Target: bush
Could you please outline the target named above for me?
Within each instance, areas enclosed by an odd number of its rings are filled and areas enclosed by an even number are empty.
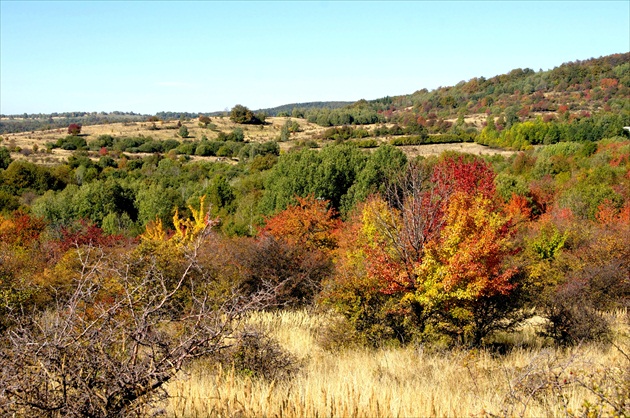
[[[70,135],[60,139],[56,142],[55,146],[66,150],[82,150],[87,149],[87,144],[85,139],[77,136]]]
[[[73,123],[68,126],[68,130],[67,131],[69,135],[79,135],[81,132],[81,128],[82,128],[80,124]]]
[[[233,367],[237,373],[256,378],[260,378],[270,380],[282,380],[287,379],[293,376],[299,371],[300,367],[298,359],[279,345],[276,341],[267,335],[255,329],[248,329],[241,332],[236,335],[236,342],[220,355],[219,361],[223,366]]]
[[[10,155],[10,154],[9,150],[5,147],[0,147],[0,169],[6,169],[11,163],[13,161]]]
[[[241,289],[244,295],[255,294],[263,289],[273,289],[274,296],[273,305],[278,306],[303,306],[311,303],[319,292],[322,280],[332,275],[333,267],[330,258],[321,251],[315,249],[311,250],[300,244],[292,244],[269,235],[265,235],[253,242],[243,241],[240,246],[241,250],[237,258],[242,268],[243,274]]]
[[[357,347],[361,345],[361,337],[357,331],[346,317],[337,315],[330,318],[326,325],[320,329],[316,339],[319,346],[328,351],[336,352]]]
[[[609,322],[601,311],[594,306],[590,297],[588,285],[581,280],[572,280],[560,287],[550,299],[544,302],[544,315],[549,321],[542,332],[544,336],[552,338],[557,343],[561,345],[573,345],[587,341],[609,341],[611,336],[611,330]]]
[[[376,140],[372,139],[368,139],[370,140],[363,140],[357,141],[354,143],[357,147],[362,148],[375,148],[379,146],[379,144]]]

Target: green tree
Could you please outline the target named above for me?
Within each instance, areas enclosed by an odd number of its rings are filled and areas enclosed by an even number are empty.
[[[230,114],[230,118],[233,122],[241,124],[260,124],[264,123],[265,115],[255,115],[251,110],[246,107],[239,104],[232,108]]]
[[[342,144],[340,145],[331,145],[317,152],[308,149],[281,155],[277,163],[270,171],[265,183],[265,193],[261,201],[261,207],[262,211],[269,214],[284,209],[290,204],[294,203],[294,196],[305,197],[312,193],[316,198],[322,198],[330,201],[333,207],[338,210],[343,197],[354,183],[357,176],[363,169],[367,158],[363,152],[350,144]]]
[[[189,134],[189,132],[186,126],[184,125],[182,125],[179,129],[178,131],[179,135],[183,138],[187,138]]]
[[[5,147],[0,147],[0,169],[6,169],[11,163],[13,161],[10,154],[9,150]]]
[[[390,145],[385,145],[378,148],[370,157],[365,165],[364,169],[358,174],[356,181],[349,189],[341,204],[343,213],[346,214],[359,202],[365,200],[371,193],[384,193],[387,185],[388,179],[394,178],[399,173],[404,172],[407,162],[407,156],[399,149]]]

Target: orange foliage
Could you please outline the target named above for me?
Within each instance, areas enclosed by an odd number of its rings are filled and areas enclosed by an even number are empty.
[[[267,219],[265,227],[261,231],[261,235],[268,234],[278,239],[282,239],[291,244],[303,245],[307,248],[329,251],[337,248],[337,231],[340,225],[340,221],[333,210],[328,208],[328,202],[311,196],[304,198],[296,197],[297,204],[291,206],[271,218]]]
[[[40,235],[44,230],[46,226],[45,222],[41,219],[32,216],[20,211],[15,211],[10,218],[4,218],[0,217],[0,241],[13,245],[27,246],[38,240]]]
[[[523,222],[532,219],[532,210],[528,201],[524,196],[513,194],[511,199],[505,206],[504,210],[509,217],[513,219],[515,223]]]

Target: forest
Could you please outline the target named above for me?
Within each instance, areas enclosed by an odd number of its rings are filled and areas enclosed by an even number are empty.
[[[490,79],[478,78],[449,87],[329,108],[295,106],[272,118],[237,104],[228,116],[158,114],[138,121],[157,136],[85,133],[89,128],[77,120],[54,132],[56,140],[27,146],[16,141],[35,131],[3,137],[0,148],[0,414],[12,416],[316,416],[518,415],[627,416],[630,406],[630,140],[630,55],[618,55],[564,64],[547,72],[518,69]],[[412,156],[407,150],[432,143],[472,143],[509,152],[473,154],[451,151],[429,156]],[[356,385],[323,386],[326,370],[342,379],[360,370],[362,361],[370,372]],[[69,156],[61,163],[46,163],[44,157],[62,150]],[[451,381],[440,381],[430,367],[441,368]],[[467,389],[452,389],[458,379],[466,380]],[[271,132],[272,138],[256,139],[260,133]],[[410,402],[421,391],[422,402]]]

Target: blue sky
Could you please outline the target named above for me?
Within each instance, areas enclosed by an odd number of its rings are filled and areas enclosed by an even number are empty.
[[[0,0],[0,114],[78,111],[129,111],[152,114],[159,111],[207,112],[221,110],[240,104],[256,109],[297,102],[370,99],[450,85],[479,76],[490,77],[518,68],[549,69],[568,61],[630,51],[630,1],[497,2],[356,1],[264,2],[150,2],[12,1]]]

